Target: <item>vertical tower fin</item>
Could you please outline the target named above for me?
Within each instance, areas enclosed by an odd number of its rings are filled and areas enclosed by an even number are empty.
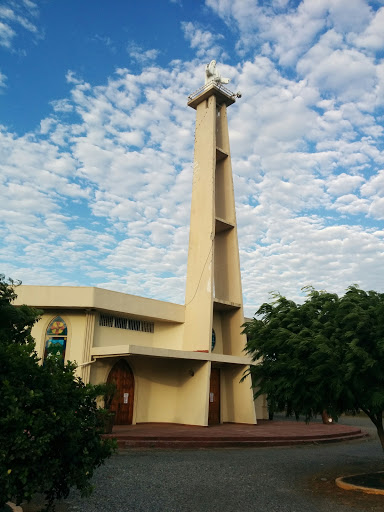
[[[193,180],[186,294],[186,314],[184,344],[184,349],[188,350],[211,351],[212,333],[215,324],[220,323],[219,329],[220,333],[216,337],[216,352],[228,355],[242,355],[246,339],[241,333],[241,326],[244,322],[234,194],[228,131],[227,107],[235,102],[234,95],[216,83],[210,82],[195,96],[190,98],[188,105],[196,110],[196,123]]]

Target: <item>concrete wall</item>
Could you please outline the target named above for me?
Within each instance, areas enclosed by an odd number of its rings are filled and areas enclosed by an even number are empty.
[[[41,318],[32,329],[32,336],[34,337],[36,344],[36,350],[40,359],[44,355],[46,331],[50,323],[55,317],[60,316],[66,324],[68,329],[68,334],[66,352],[66,361],[70,360],[79,364],[84,363],[84,347],[86,331],[86,316],[84,312],[73,311],[49,310],[43,314]]]
[[[210,345],[212,324],[213,270],[213,243],[215,226],[214,207],[214,172],[216,161],[216,141],[215,137],[216,117],[216,99],[213,95],[197,106],[196,123],[193,184],[191,208],[190,227],[185,306],[185,313],[184,350],[210,350]]]
[[[253,392],[251,388],[251,382],[249,376],[242,382],[240,382],[247,367],[236,365],[229,365],[221,368],[221,422],[228,422],[252,424],[256,423],[256,418],[253,400]]]
[[[205,362],[146,357],[131,356],[125,358],[133,371],[135,382],[135,395],[134,400],[133,423],[157,422],[189,424],[194,425],[207,425],[208,409],[209,375],[209,363]],[[105,382],[110,371],[119,358],[98,359],[91,367],[91,382],[95,384]]]
[[[268,414],[268,409],[266,395],[260,395],[254,402],[256,417],[258,419],[268,419],[269,415]]]
[[[131,358],[129,359],[135,378],[135,389],[137,389],[137,393],[134,412],[135,422],[174,422],[177,415],[177,403],[179,376],[178,368],[174,361],[160,358]]]
[[[194,425],[200,425],[204,426],[208,425],[209,390],[210,368],[210,363],[184,361],[180,368],[179,392],[178,399],[178,423],[182,423]],[[192,371],[194,374],[192,377]]]
[[[150,333],[109,327],[99,326],[97,321],[96,323],[93,347],[103,347],[119,345],[124,345],[135,344],[140,345],[153,346],[154,333]]]
[[[100,326],[97,318],[95,329],[93,346],[97,347],[118,346],[127,345],[131,344],[159,348],[182,350],[183,341],[184,325],[176,324],[168,322],[154,322],[154,333],[122,329],[111,327]]]
[[[214,350],[212,352],[216,354],[224,354],[223,347],[222,321],[222,318],[220,312],[214,311],[213,316],[213,328],[215,331],[216,338],[216,342]]]
[[[222,326],[223,348],[223,353],[229,355],[240,356],[244,356],[244,350],[246,342],[246,336],[241,334],[243,318],[242,309],[238,309],[228,312],[222,313]]]
[[[17,288],[18,297],[15,301],[15,305],[27,304],[35,307],[44,309],[56,307],[61,310],[70,309],[90,310],[94,309],[112,314],[126,313],[143,318],[147,318],[180,323],[184,323],[184,306],[172,303],[92,287],[41,286],[33,286],[23,285]]]

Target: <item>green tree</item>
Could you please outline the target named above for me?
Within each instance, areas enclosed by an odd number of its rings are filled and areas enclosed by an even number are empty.
[[[0,276],[0,477],[0,508],[9,500],[21,501],[30,500],[34,493],[44,493],[47,503],[47,510],[52,509],[54,501],[67,496],[71,487],[77,487],[84,496],[93,490],[90,482],[93,472],[114,451],[114,443],[100,438],[101,427],[97,413],[96,398],[99,392],[98,388],[85,384],[74,375],[76,366],[69,362],[63,367],[62,361],[51,357],[42,366],[35,351],[35,345],[31,335],[31,328],[38,319],[40,312],[27,306],[15,307],[11,302],[16,298],[15,283]]]
[[[335,417],[346,411],[364,411],[375,425],[384,451],[384,434],[382,416],[384,408],[384,294],[373,291],[364,291],[355,286],[350,286],[343,297],[324,291],[317,291],[311,287],[306,288],[307,295],[303,304],[298,304],[274,293],[272,302],[262,304],[251,321],[244,324],[244,331],[247,335],[247,351],[258,364],[250,368],[252,379],[256,386],[255,397],[266,393],[270,407],[276,410],[286,410],[288,415],[304,415],[307,421],[326,410]]]

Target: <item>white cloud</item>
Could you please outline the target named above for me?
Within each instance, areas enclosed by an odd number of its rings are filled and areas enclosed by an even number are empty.
[[[353,215],[364,213],[364,214],[368,212],[369,208],[369,204],[367,200],[360,198],[353,194],[346,194],[338,197],[334,204],[335,209],[342,213],[347,213]]]
[[[350,39],[358,46],[369,49],[374,50],[381,50],[384,45],[384,33],[383,29],[384,23],[384,7],[377,11],[370,24],[366,28],[365,30],[357,35],[355,33]]]
[[[384,197],[375,197],[372,202],[370,206],[369,213],[370,216],[376,219],[383,220],[384,220]]]
[[[0,21],[0,46],[2,46],[6,48],[10,48],[12,44],[12,41],[16,34],[14,30],[7,24]]]
[[[321,37],[320,41],[307,52],[297,64],[297,70],[302,76],[306,76],[310,84],[320,89],[338,97],[341,101],[360,101],[369,96],[376,86],[377,80],[375,65],[372,59],[366,56],[357,50],[340,47],[341,42],[338,34],[333,31],[330,31]]]
[[[51,101],[51,104],[55,112],[72,112],[73,110],[73,106],[68,99],[61,99],[59,100],[55,100]]]
[[[358,32],[369,23],[371,16],[371,8],[365,0],[349,0],[347,4],[346,4],[345,0],[328,0],[324,2],[329,10],[329,17],[333,26],[337,31],[346,33],[351,32]],[[311,0],[312,3],[317,0]]]
[[[11,1],[5,0],[4,4],[0,6],[0,45],[8,49],[13,49],[15,40],[20,29],[21,28],[28,31],[36,38],[41,38],[42,34],[35,23],[34,20],[38,14],[36,3],[30,2],[18,3]]]
[[[351,192],[360,186],[364,179],[363,177],[354,175],[347,175],[345,172],[337,176],[333,176],[328,180],[327,189],[329,193],[335,196],[345,195],[349,192]]]
[[[333,29],[338,34],[346,33],[348,39],[353,40],[359,34],[367,30],[367,36],[361,35],[362,40],[372,41],[378,45],[378,28],[380,24],[380,15],[377,21],[373,20],[372,10],[365,0],[352,0],[346,4],[345,0],[303,0],[290,8],[288,2],[256,2],[252,0],[206,0],[206,4],[217,16],[221,17],[232,31],[235,26],[239,33],[237,48],[241,54],[246,54],[249,50],[262,48],[263,55],[273,55],[282,66],[294,66],[298,59],[313,46],[320,34],[325,30]]]
[[[243,291],[246,298],[246,315],[252,316],[262,301],[267,301],[270,291],[279,291],[293,300],[302,301],[303,297],[299,289],[309,284],[319,289],[324,289],[342,294],[350,283],[357,283],[365,289],[377,289],[380,278],[380,269],[384,261],[384,241],[382,233],[369,233],[356,226],[342,226],[327,227],[315,220],[300,218],[281,218],[279,223],[269,223],[268,244],[260,245],[246,251],[241,250],[241,258],[243,270]]]
[[[7,230],[4,238],[9,243],[22,244],[24,250],[17,260],[21,266],[36,259],[43,239],[49,254],[45,254],[39,259],[40,265],[50,266],[65,254],[65,273],[59,277],[61,283],[74,268],[82,269],[84,277],[98,275],[100,265],[110,268],[111,283],[100,280],[109,288],[116,279],[113,268],[121,272],[130,261],[138,273],[146,265],[140,247],[147,247],[145,254],[153,264],[141,278],[149,282],[144,288],[151,297],[161,288],[159,275],[173,273],[176,265],[182,277],[177,278],[179,288],[175,289],[175,279],[168,277],[169,288],[165,287],[161,293],[182,301],[187,248],[191,175],[193,113],[186,111],[185,100],[189,87],[185,82],[186,74],[198,83],[194,64],[180,64],[180,69],[171,73],[156,69],[136,76],[120,69],[115,80],[110,80],[107,86],[94,88],[69,72],[68,79],[72,84],[72,100],[53,104],[57,116],[75,108],[82,120],[80,125],[63,124],[53,117],[42,120],[40,134],[29,134],[22,138],[3,133],[2,159],[6,164],[6,179],[13,183],[3,191],[8,207]],[[84,199],[95,223],[101,222],[104,232],[111,234],[111,246],[105,253],[105,262],[99,235],[88,235],[81,230],[81,219],[73,214]],[[24,196],[27,186],[33,191],[25,202],[25,211],[29,212],[28,230],[17,236],[25,215],[16,216],[23,203],[20,199],[10,202],[11,198]],[[95,250],[82,250],[84,240],[92,241],[93,236]],[[63,152],[57,145],[58,130],[62,130],[60,140],[65,143]],[[114,237],[117,232],[124,239],[118,243]],[[125,247],[133,251],[127,260]],[[48,246],[57,242],[57,234],[61,241],[56,247]],[[77,251],[82,251],[76,264]],[[139,103],[136,97],[147,98]],[[150,287],[155,280],[159,284]]]
[[[0,88],[2,87],[6,87],[7,76],[4,73],[0,72]]]
[[[130,43],[127,48],[127,51],[131,58],[143,65],[146,64],[151,63],[156,60],[160,52],[156,49],[145,50],[141,47],[135,43]]]
[[[361,191],[363,195],[367,196],[378,195],[384,198],[384,170],[380,170],[377,174],[371,177],[370,180],[361,187]]]
[[[219,42],[223,39],[223,34],[215,34],[207,30],[205,30],[197,24],[192,22],[182,22],[181,26],[184,33],[184,36],[189,43],[191,48],[196,50],[196,55],[199,57],[203,57],[208,60],[214,58],[218,58],[223,55],[223,49]]]
[[[282,0],[259,5],[253,0],[207,0],[206,5],[239,32],[238,45],[247,57],[218,65],[223,75],[231,77],[233,90],[241,89],[243,96],[228,112],[244,293],[248,315],[276,289],[299,301],[301,287],[308,284],[342,293],[349,284],[356,281],[366,288],[384,289],[383,277],[379,273],[384,257],[384,237],[380,222],[384,217],[384,158],[382,116],[384,69],[370,37],[375,31],[375,13],[362,1],[304,0],[296,7]],[[192,61],[172,60],[166,67],[154,64],[158,52],[131,45],[131,58],[147,66],[136,74],[122,67],[96,87],[73,72],[66,73],[70,96],[52,102],[52,113],[41,120],[39,129],[21,136],[0,130],[1,191],[0,258],[5,271],[30,283],[90,284],[135,294],[181,302],[184,298],[193,160],[194,110],[186,108],[186,97],[204,82],[204,64],[212,55],[223,54],[226,41],[220,34],[193,21],[182,24],[183,33],[198,57]]]

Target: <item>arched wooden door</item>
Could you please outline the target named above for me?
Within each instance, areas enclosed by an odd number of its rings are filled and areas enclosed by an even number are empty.
[[[116,412],[115,424],[122,425],[132,424],[134,399],[134,375],[129,365],[125,360],[121,359],[114,365],[109,374],[107,382],[114,382],[116,386],[117,390],[111,405],[110,410]]]
[[[213,425],[220,424],[220,369],[216,368],[211,368],[210,384],[209,403],[209,408],[208,425]]]

